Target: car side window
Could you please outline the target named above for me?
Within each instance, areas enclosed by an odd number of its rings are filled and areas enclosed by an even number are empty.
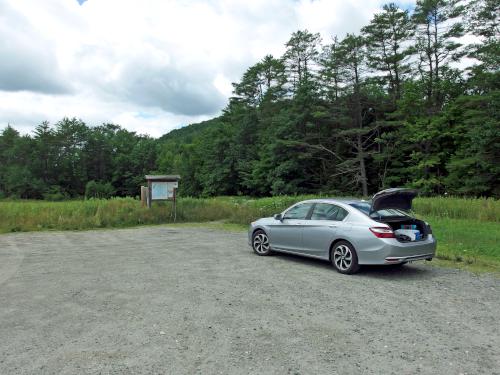
[[[284,217],[284,219],[304,219],[306,218],[309,211],[312,206],[312,203],[304,203],[295,206],[285,212]]]
[[[324,203],[317,203],[313,211],[311,216],[311,220],[332,220],[341,221],[347,216],[348,212],[344,209],[338,206],[332,204]]]
[[[340,221],[344,220],[344,218],[348,215],[348,211],[341,207],[338,207],[337,215],[335,220]]]

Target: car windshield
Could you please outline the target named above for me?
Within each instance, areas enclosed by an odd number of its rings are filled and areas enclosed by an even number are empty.
[[[371,206],[371,202],[367,201],[362,201],[358,202],[354,202],[349,204],[359,210],[368,216],[373,217],[385,218],[388,217],[403,217],[408,216],[406,213],[397,209],[385,209],[379,210],[375,212],[370,213]]]

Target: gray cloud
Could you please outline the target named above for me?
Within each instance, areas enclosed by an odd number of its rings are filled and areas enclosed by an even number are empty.
[[[20,91],[24,90],[51,94],[69,92],[69,87],[63,82],[56,57],[49,43],[38,35],[36,30],[32,28],[27,19],[5,3],[0,3],[0,90],[9,91]]]
[[[76,116],[90,122],[115,121],[127,128],[158,135],[177,126],[199,121],[214,116],[224,108],[231,91],[230,83],[239,80],[246,69],[268,54],[280,56],[291,33],[303,28],[322,33],[326,43],[330,35],[356,31],[369,20],[375,10],[382,4],[383,0],[352,0],[348,1],[318,0],[193,0],[166,2],[162,0],[152,0],[144,7],[139,2],[116,0],[90,0],[81,5],[75,0],[0,0],[0,123],[26,124],[26,129],[44,120],[57,121],[63,116]],[[400,0],[410,3],[414,0]]]
[[[205,114],[214,113],[224,106],[226,99],[216,88],[213,84],[214,77],[208,72],[198,71],[185,67],[181,69],[170,66],[156,67],[149,66],[144,62],[128,65],[123,74],[117,89],[128,100],[146,106],[158,107],[170,113],[193,116]]]

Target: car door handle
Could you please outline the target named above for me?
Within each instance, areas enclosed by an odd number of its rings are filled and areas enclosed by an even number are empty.
[[[328,225],[328,227],[333,228],[335,228],[339,226],[337,225]]]

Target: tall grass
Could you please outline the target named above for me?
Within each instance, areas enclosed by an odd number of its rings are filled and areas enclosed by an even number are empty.
[[[151,209],[141,207],[140,202],[131,198],[115,198],[110,200],[98,199],[58,202],[34,201],[0,201],[0,232],[44,230],[50,229],[69,230],[131,226],[143,224],[155,224],[173,222],[171,202],[155,203]],[[315,197],[311,196],[281,196],[277,197],[254,199],[242,197],[192,198],[182,198],[178,200],[177,213],[177,222],[198,222],[224,220],[236,224],[246,224],[260,217],[269,216],[282,211],[295,202]],[[433,198],[417,198],[415,202],[415,210],[418,215],[452,219],[464,219],[482,222],[500,222],[500,201],[491,199]]]
[[[94,199],[78,201],[53,202],[37,201],[0,201],[0,232],[28,231],[53,229],[64,230],[78,230],[96,228],[122,227],[146,224],[154,224],[165,223],[173,221],[172,206],[170,202],[156,204],[150,209],[141,206],[140,202],[131,198],[116,198],[108,200],[100,199]],[[234,208],[233,205],[213,199],[200,199],[184,198],[178,204],[177,221],[209,221],[227,219]]]
[[[447,197],[431,197],[429,198],[417,198],[414,202],[414,209],[417,214],[443,218],[458,219],[468,219],[480,221],[487,221],[500,222],[500,201],[490,198],[469,198]]]
[[[432,198],[417,198],[414,203],[415,212],[429,221],[438,240],[437,258],[446,260],[472,267],[497,272],[500,268],[500,201],[491,199]],[[151,209],[142,207],[139,201],[131,198],[116,198],[107,200],[103,199],[57,202],[35,201],[0,201],[0,233],[21,231],[54,230],[79,230],[97,228],[126,227],[145,224],[173,223],[172,202],[155,203]],[[311,196],[282,196],[278,197],[254,199],[244,197],[221,197],[201,199],[195,198],[182,198],[178,200],[177,211],[177,222],[199,222],[222,221],[238,225],[245,225],[258,218],[272,215],[282,211],[293,203],[315,197]]]

